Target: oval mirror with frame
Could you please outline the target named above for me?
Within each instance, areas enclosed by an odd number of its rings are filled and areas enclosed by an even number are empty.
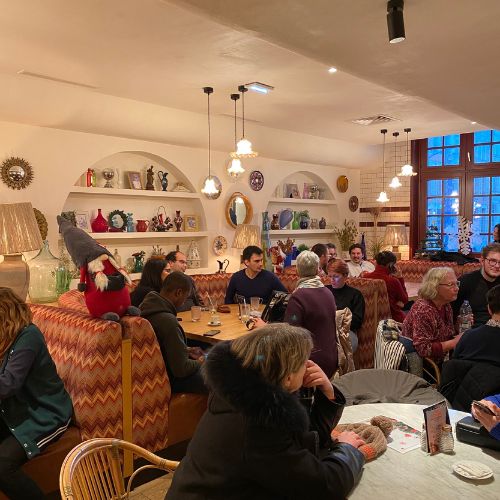
[[[234,192],[229,199],[226,206],[226,220],[231,227],[236,228],[240,224],[246,224],[250,223],[253,215],[253,209],[249,199],[240,192]]]
[[[33,169],[29,162],[28,162],[22,158],[16,157],[10,157],[3,162],[1,166],[1,177],[3,181],[9,188],[16,189],[24,189],[30,184],[33,179]]]

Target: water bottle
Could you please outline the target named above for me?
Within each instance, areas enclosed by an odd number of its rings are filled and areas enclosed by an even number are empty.
[[[459,318],[459,328],[460,334],[472,327],[473,312],[468,300],[464,300],[464,301],[460,309]]]

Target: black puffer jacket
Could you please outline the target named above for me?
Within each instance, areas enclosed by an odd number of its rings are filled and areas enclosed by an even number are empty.
[[[270,499],[344,499],[358,479],[364,462],[363,454],[348,444],[333,444],[330,439],[330,431],[340,418],[345,400],[340,392],[336,392],[336,402],[331,402],[317,390],[313,404],[307,409],[295,395],[263,381],[255,371],[243,368],[231,352],[226,341],[213,346],[204,368],[207,382],[211,390],[208,409],[199,424],[187,452],[174,476],[172,485],[166,497],[170,500],[233,499],[263,500]]]

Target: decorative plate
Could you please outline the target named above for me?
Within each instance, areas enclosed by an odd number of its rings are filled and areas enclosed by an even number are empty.
[[[256,191],[260,191],[262,188],[264,184],[264,177],[261,171],[255,170],[250,173],[249,179],[249,183],[252,190]]]
[[[343,175],[342,175],[338,177],[336,184],[337,188],[339,192],[344,193],[347,191],[349,182],[347,176]]]
[[[349,200],[349,209],[353,212],[354,212],[358,209],[359,205],[359,201],[357,196],[351,196]]]
[[[221,235],[218,236],[214,238],[214,239],[212,248],[215,254],[216,255],[220,256],[220,255],[224,254],[227,249],[227,241],[225,237]]]

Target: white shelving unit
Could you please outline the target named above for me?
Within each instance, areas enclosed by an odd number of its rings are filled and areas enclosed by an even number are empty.
[[[166,199],[202,199],[198,193],[166,191],[150,191],[146,190],[124,189],[107,188],[97,187],[89,187],[73,186],[69,193],[75,195],[94,196],[98,195],[115,196],[120,196],[129,198],[134,197],[143,198]]]
[[[334,200],[326,199],[305,199],[283,198],[270,198],[269,203],[285,204],[292,205],[338,205]]]
[[[156,240],[168,238],[180,238],[189,239],[207,237],[208,233],[207,231],[189,232],[183,231],[179,232],[175,231],[159,232],[114,232],[90,233],[95,240],[120,240],[143,239],[152,239]]]
[[[291,235],[298,235],[302,236],[315,235],[319,234],[328,236],[332,234],[332,229],[307,229],[301,230],[303,229],[293,230],[282,229],[278,230],[270,230],[269,232],[270,236]]]

